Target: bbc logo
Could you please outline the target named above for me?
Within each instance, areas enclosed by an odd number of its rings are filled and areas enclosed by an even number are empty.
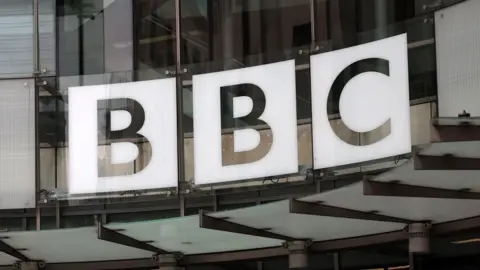
[[[75,87],[69,88],[69,193],[76,194],[173,187],[177,185],[176,112],[175,78],[118,84]],[[294,60],[271,64],[193,76],[193,99],[195,183],[199,185],[296,173],[298,169],[295,67]],[[402,154],[411,151],[408,76],[407,41],[405,34],[370,43],[332,52],[311,56],[312,128],[314,163],[315,169],[343,165]],[[131,175],[104,175],[99,170],[99,144],[104,141],[112,141],[110,151],[105,154],[111,162],[111,168],[135,160],[140,155],[137,145],[129,142],[126,138],[139,138],[150,143],[152,150],[147,157],[144,169]],[[332,128],[328,116],[330,101],[336,97],[339,104],[340,114],[345,128],[361,134],[381,130],[385,136],[367,145],[352,145]],[[257,160],[246,163],[230,164],[223,156],[256,151]],[[235,122],[232,145],[222,146],[222,124],[226,121]],[[241,123],[268,126],[272,138],[268,148],[263,146],[259,132]],[[221,110],[226,102],[232,105],[232,110],[222,114]],[[340,93],[333,96],[331,89],[339,89]],[[107,108],[103,113],[98,108]],[[343,80],[347,74],[350,80]]]

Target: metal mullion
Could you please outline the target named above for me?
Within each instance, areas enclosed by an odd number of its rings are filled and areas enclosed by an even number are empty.
[[[334,270],[340,270],[342,269],[341,264],[341,256],[339,252],[337,252],[333,254]]]
[[[41,226],[41,222],[40,218],[41,212],[39,203],[40,199],[40,193],[39,195],[40,187],[40,152],[39,129],[39,88],[37,85],[37,78],[40,72],[39,39],[39,0],[33,0],[33,74],[31,74],[35,77],[33,86],[34,88],[34,125],[35,133],[34,131],[35,141],[35,196],[36,218],[36,230],[40,230]]]
[[[316,44],[316,4],[316,0],[310,0],[310,8],[311,32],[311,48],[309,49],[313,50],[315,48]]]

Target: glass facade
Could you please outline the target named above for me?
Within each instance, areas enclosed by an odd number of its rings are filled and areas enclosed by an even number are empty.
[[[229,232],[264,237],[263,233],[244,233],[249,228],[287,236],[286,243],[304,240],[302,233],[267,227],[277,218],[274,206],[290,200],[290,214],[294,213],[293,198],[325,202],[314,198],[353,187],[371,176],[386,183],[413,185],[409,181],[415,177],[402,170],[417,159],[417,148],[431,143],[431,122],[440,117],[459,117],[462,112],[478,116],[478,41],[480,20],[471,19],[480,8],[473,0],[434,1],[430,0],[2,0],[0,4],[0,210],[0,251],[7,252],[2,247],[2,232],[24,232],[89,228],[97,225],[172,220],[217,213],[216,219],[246,226]],[[479,267],[476,241],[466,244],[455,242],[476,238],[474,230],[432,229],[431,255],[415,257],[409,251],[408,238],[385,236],[387,240],[330,245],[329,241],[400,231],[396,226],[375,230],[373,222],[363,231],[357,227],[327,233],[329,237],[307,237],[316,249],[308,258],[309,269],[403,269],[417,265],[426,269],[475,269]],[[205,259],[193,256],[182,263],[188,268],[221,269],[284,269],[293,268],[291,253],[267,253],[257,256]],[[318,142],[326,138],[316,112],[324,113],[331,134],[350,147],[366,149],[397,132],[403,132],[377,155],[372,151],[351,153],[333,144],[327,147]],[[445,223],[475,217],[445,202],[445,210],[457,214],[420,214],[406,206],[405,223]],[[354,218],[389,223],[374,203],[364,202],[349,213],[316,215],[341,218],[332,227],[340,229]],[[403,115],[409,128],[399,131],[397,116],[383,119],[382,113],[401,107],[402,97],[409,97]],[[382,58],[393,46],[372,45],[404,38],[404,50],[392,55],[388,66]],[[467,184],[456,187],[436,183],[425,186],[469,191],[476,190]],[[302,223],[305,213],[298,213],[302,218],[277,219],[284,227]],[[333,76],[325,97],[316,94],[329,76]],[[397,80],[386,87],[376,83],[372,73],[382,73],[378,81]],[[397,96],[374,90],[403,89],[408,92]],[[348,64],[347,53],[362,58]],[[362,126],[360,118],[371,118],[373,122]],[[194,240],[184,239],[182,245],[195,245]],[[255,209],[259,209],[257,220],[249,217]],[[221,216],[222,211],[231,211],[235,217]],[[234,248],[222,252],[261,248]],[[144,266],[127,267],[131,269],[151,269]],[[317,230],[305,225],[300,231]],[[410,150],[402,152],[401,143]],[[355,91],[352,84],[363,86]],[[449,200],[459,195],[445,195]],[[375,121],[387,123],[378,127]]]

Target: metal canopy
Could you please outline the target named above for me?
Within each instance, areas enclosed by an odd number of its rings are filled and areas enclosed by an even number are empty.
[[[415,169],[420,170],[480,170],[480,141],[465,141],[461,142],[447,142],[433,143],[427,147],[414,149],[413,154]]]
[[[461,171],[453,170],[415,170],[413,160],[410,160],[405,163],[391,170],[374,177],[369,178],[369,180],[380,182],[401,184],[413,186],[428,187],[442,189],[446,189],[454,191],[466,191],[480,193],[480,175],[480,171],[474,170],[465,170]]]
[[[26,249],[22,253],[28,258],[35,261],[39,261],[43,260],[49,263],[60,263],[90,261],[122,260],[129,259],[151,258],[152,252],[142,250],[121,245],[115,244],[97,239],[96,227],[87,227],[83,228],[37,231],[11,232],[1,233],[0,236],[9,238],[2,240],[7,244],[15,249],[22,248]]]
[[[357,183],[334,190],[297,199],[285,200],[246,208],[206,214],[201,212],[197,215],[178,218],[129,223],[107,224],[98,223],[97,227],[43,231],[13,232],[0,233],[0,265],[10,264],[16,261],[44,260],[47,264],[46,269],[114,269],[155,268],[158,263],[152,260],[152,256],[167,253],[183,254],[179,264],[197,264],[270,257],[287,255],[289,251],[282,246],[285,241],[312,240],[311,250],[321,252],[406,240],[408,235],[404,229],[407,223],[432,223],[432,233],[436,235],[478,228],[480,223],[480,170],[458,171],[416,170],[412,159],[387,172],[371,178],[359,179]],[[469,158],[478,153],[472,150],[471,142],[464,142],[463,146],[454,148],[440,144],[421,149],[426,156],[444,156],[445,152],[458,151],[452,154]]]
[[[217,218],[207,215],[201,210],[199,214],[199,226],[202,228],[221,231],[228,232],[243,234],[262,237],[267,238],[277,239],[287,241],[292,241],[297,239],[291,237],[282,235],[275,233],[269,232],[270,228],[254,228],[247,226],[228,221],[227,218]]]
[[[394,217],[378,214],[377,211],[363,211],[355,210],[332,206],[326,205],[321,202],[308,202],[291,199],[290,202],[290,213],[295,214],[314,215],[319,216],[334,217],[356,219],[365,220],[387,222],[406,223],[404,224],[414,223],[414,221],[406,219]]]
[[[121,229],[113,230],[105,228],[101,222],[98,222],[97,227],[97,237],[102,240],[118,244],[135,248],[153,252],[159,254],[163,254],[167,253],[166,251],[156,247],[149,244],[150,241],[140,241],[120,233]]]
[[[112,230],[123,229],[122,234],[132,238],[142,240],[147,239],[153,241],[149,245],[174,253],[180,253],[185,255],[196,254],[227,252],[252,249],[267,248],[281,246],[283,240],[247,235],[201,228],[199,222],[199,215],[141,222],[110,224],[104,224],[105,227]]]
[[[211,216],[216,217],[228,217],[229,221],[251,227],[258,228],[270,228],[270,232],[288,236],[297,239],[309,239],[313,241],[321,241],[359,236],[363,235],[379,233],[404,229],[405,223],[387,222],[381,222],[350,218],[343,218],[327,216],[317,216],[301,214],[291,214],[290,209],[289,200],[281,201],[249,208],[239,209],[218,213],[212,213]],[[319,196],[312,201],[324,201],[330,205],[337,206]],[[347,190],[350,188],[347,187],[340,190]],[[326,195],[331,192],[327,192],[322,195]],[[359,196],[363,196],[360,191]]]

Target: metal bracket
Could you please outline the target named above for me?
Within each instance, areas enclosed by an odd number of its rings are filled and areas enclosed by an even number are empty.
[[[159,254],[165,254],[169,252],[161,249],[149,244],[152,241],[141,241],[122,234],[118,232],[122,230],[114,230],[108,229],[103,226],[102,222],[97,222],[97,235],[98,239],[114,243],[139,249],[153,252]]]
[[[177,74],[177,71],[175,70],[167,70],[165,71],[165,75],[168,76],[174,77],[178,75],[181,75],[186,74],[188,71],[188,69],[184,68],[180,70],[179,74]]]
[[[436,9],[442,6],[443,2],[442,0],[438,0],[432,3],[427,5],[423,5],[423,10],[434,9]]]
[[[44,261],[32,261],[24,262],[18,261],[13,264],[13,268],[24,270],[34,270],[44,268],[46,267],[46,262]]]
[[[291,237],[278,234],[261,229],[254,228],[232,222],[226,220],[221,218],[217,218],[206,215],[204,211],[200,209],[199,216],[199,226],[202,228],[220,231],[242,234],[261,237],[288,241],[292,241],[297,240]]]
[[[299,55],[309,55],[319,51],[323,48],[323,46],[321,47],[318,45],[317,44],[314,48],[310,49],[300,49],[298,52]]]
[[[407,224],[414,223],[414,221],[406,219],[394,217],[383,215],[378,214],[377,211],[373,211],[367,212],[355,210],[332,206],[326,205],[319,203],[300,201],[291,198],[290,203],[290,213],[295,214],[299,214],[334,217],[354,219],[361,220],[365,220],[386,222],[403,223]]]

